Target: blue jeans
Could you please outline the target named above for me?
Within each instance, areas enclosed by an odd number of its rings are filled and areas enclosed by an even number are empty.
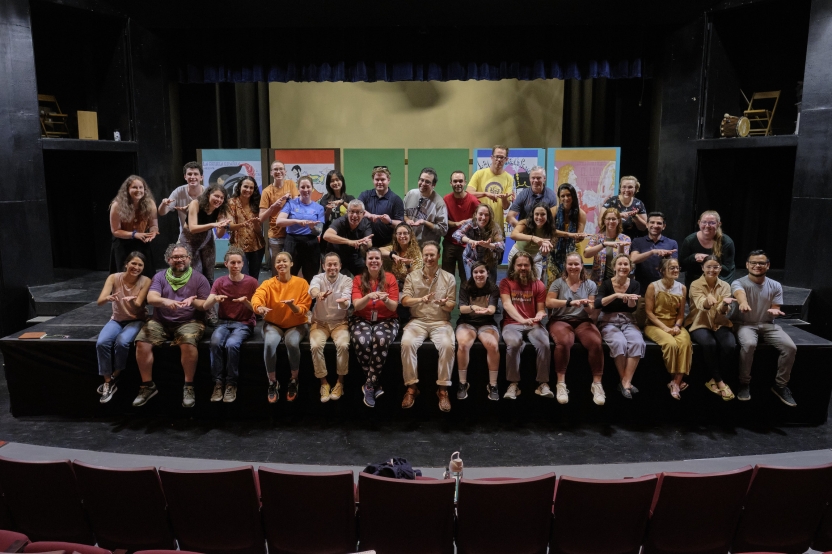
[[[243,322],[231,320],[219,320],[211,336],[210,345],[211,374],[215,382],[222,382],[224,366],[227,371],[226,380],[226,385],[237,385],[239,370],[240,351],[242,343],[252,334],[252,328]]]
[[[102,329],[97,340],[96,347],[99,371],[100,376],[110,376],[115,371],[120,371],[125,369],[130,346],[145,322],[138,320],[134,320],[118,322],[111,319]]]
[[[289,363],[291,371],[298,371],[300,362],[300,352],[299,343],[309,332],[309,324],[304,324],[286,329],[284,329],[268,322],[264,322],[263,330],[264,344],[264,359],[266,368],[268,373],[274,373],[276,370],[277,358],[277,349],[282,339],[285,340]]]

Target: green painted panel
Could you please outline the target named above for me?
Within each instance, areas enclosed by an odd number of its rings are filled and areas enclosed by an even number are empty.
[[[425,167],[433,167],[437,172],[438,176],[436,192],[443,197],[452,191],[450,184],[450,176],[452,171],[459,170],[465,171],[467,180],[470,176],[469,149],[408,149],[408,189],[417,188],[421,169]]]
[[[405,149],[344,149],[343,153],[344,159],[344,176],[347,182],[347,192],[357,198],[361,192],[372,188],[372,169],[376,166],[387,166],[391,173],[390,188],[398,195],[403,198],[405,193]]]

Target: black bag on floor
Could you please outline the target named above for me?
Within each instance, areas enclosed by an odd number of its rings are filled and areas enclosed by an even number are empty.
[[[380,476],[389,478],[415,480],[416,476],[422,476],[421,470],[413,469],[410,463],[405,458],[395,457],[384,462],[371,464],[366,467],[362,472],[372,475]]]

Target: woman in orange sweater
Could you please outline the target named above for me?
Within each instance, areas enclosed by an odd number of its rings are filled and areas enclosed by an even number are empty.
[[[275,259],[276,276],[264,281],[258,288],[251,301],[254,311],[264,317],[263,335],[265,344],[264,358],[269,380],[268,401],[275,404],[278,400],[279,384],[276,377],[277,349],[281,340],[285,340],[291,373],[286,399],[291,402],[296,399],[298,391],[298,376],[300,360],[299,342],[310,332],[306,314],[310,310],[312,301],[308,291],[308,284],[305,279],[291,275],[292,257],[288,252],[281,252]]]

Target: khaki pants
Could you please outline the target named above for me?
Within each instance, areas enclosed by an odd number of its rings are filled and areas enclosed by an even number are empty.
[[[452,386],[451,375],[455,354],[455,333],[449,322],[445,321],[426,322],[419,319],[412,319],[405,327],[401,341],[401,350],[404,382],[407,386],[419,383],[417,365],[417,351],[426,338],[430,338],[439,352],[437,384],[443,386]]]
[[[328,373],[324,356],[324,348],[327,339],[331,337],[336,347],[337,375],[348,375],[350,336],[347,321],[335,324],[324,322],[313,322],[310,331],[309,336],[315,376],[317,378],[325,378]]]

